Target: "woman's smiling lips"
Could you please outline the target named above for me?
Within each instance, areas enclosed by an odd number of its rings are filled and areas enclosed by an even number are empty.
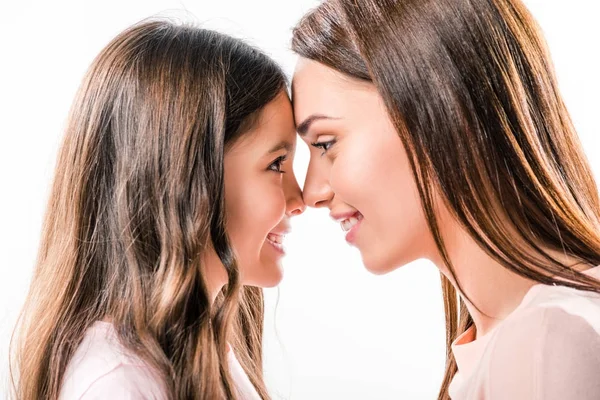
[[[343,231],[347,232],[346,237],[345,236],[346,241],[352,244],[354,243],[357,232],[363,219],[363,215],[358,211],[351,211],[340,213],[334,213],[333,210],[330,214],[331,218],[340,223],[341,227]]]

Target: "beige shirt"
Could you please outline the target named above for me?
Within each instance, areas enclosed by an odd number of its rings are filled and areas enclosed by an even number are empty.
[[[105,322],[98,321],[89,328],[83,340],[68,365],[59,396],[59,400],[94,400],[98,399],[123,400],[160,400],[167,399],[161,380],[150,368],[120,344],[112,324]],[[241,399],[248,400],[260,400],[260,397],[231,349],[228,354],[229,368]]]
[[[595,400],[600,399],[600,295],[560,286],[538,285],[532,287],[517,308],[503,321],[485,335],[476,339],[474,327],[468,330],[453,343],[452,350],[457,362],[458,370],[448,390],[452,400],[538,400]],[[600,267],[596,267],[584,272],[600,280]]]

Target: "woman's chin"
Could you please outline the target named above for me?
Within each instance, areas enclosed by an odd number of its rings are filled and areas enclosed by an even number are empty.
[[[384,275],[393,271],[399,268],[408,263],[408,261],[403,260],[399,260],[396,258],[385,257],[380,254],[363,254],[361,251],[362,260],[365,267],[367,271],[375,275]]]

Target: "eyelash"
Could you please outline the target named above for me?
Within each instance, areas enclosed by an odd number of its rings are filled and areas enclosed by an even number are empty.
[[[311,143],[311,144],[313,147],[322,149],[323,151],[321,155],[321,156],[325,154],[336,142],[335,138],[334,140],[327,141],[323,142],[319,142]]]
[[[286,172],[281,170],[282,165],[287,159],[287,155],[282,155],[276,159],[269,165],[268,170],[282,174]]]

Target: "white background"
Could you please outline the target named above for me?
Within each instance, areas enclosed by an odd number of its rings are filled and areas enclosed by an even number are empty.
[[[67,113],[79,82],[94,56],[120,31],[143,18],[157,14],[194,19],[208,27],[246,38],[272,55],[291,76],[296,59],[289,49],[292,28],[305,11],[317,4],[315,0],[191,1],[146,0],[142,1],[14,1],[1,5],[0,18],[0,378],[0,397],[5,397],[8,345],[14,322],[25,296],[36,255],[42,218],[53,173],[53,168]],[[443,312],[437,269],[426,261],[417,261],[383,277],[372,276],[363,269],[358,252],[346,245],[340,228],[328,219],[326,210],[310,210],[293,222],[294,231],[287,239],[286,275],[279,288],[266,291],[265,376],[274,398],[303,399],[434,399],[442,376],[444,360]],[[600,29],[596,0],[525,0],[542,27],[548,40],[558,74],[559,84],[595,173],[600,176],[598,113],[600,109],[599,47]],[[302,185],[308,160],[308,151],[300,141],[295,167]]]

